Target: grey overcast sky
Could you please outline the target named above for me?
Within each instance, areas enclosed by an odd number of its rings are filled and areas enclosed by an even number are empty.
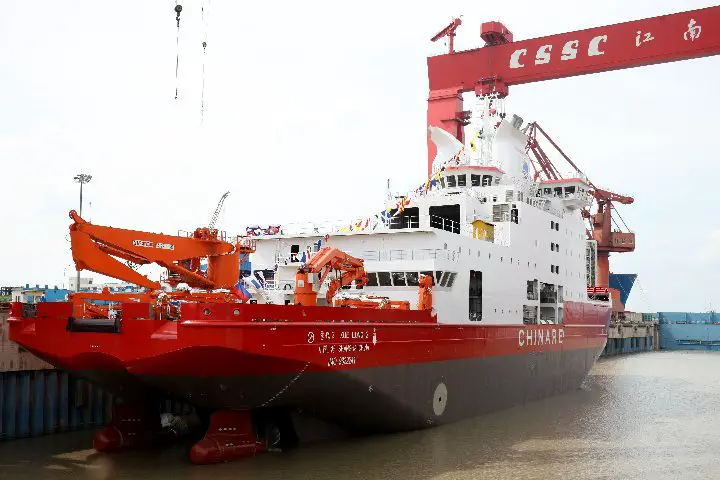
[[[427,56],[444,52],[445,46],[428,40],[454,16],[464,15],[455,45],[459,49],[478,47],[480,22],[500,19],[519,40],[709,6],[713,3],[700,0],[513,1],[297,2],[181,1],[179,98],[174,100],[176,39],[173,1],[56,1],[0,0],[0,145],[3,221],[0,243],[0,285],[60,283],[73,272],[68,240],[69,210],[78,206],[78,187],[71,178],[81,170],[94,176],[85,191],[85,217],[98,224],[171,233],[207,222],[222,192],[231,190],[219,226],[233,233],[247,225],[358,217],[381,209],[388,177],[395,191],[409,190],[424,181],[426,161]],[[624,219],[637,235],[637,252],[611,256],[611,271],[639,273],[628,307],[637,311],[706,310],[720,306],[720,221],[716,198],[720,144],[718,131],[720,56],[513,87],[506,111],[540,123],[596,184],[636,197],[636,204],[619,208]],[[207,32],[204,123],[200,115],[203,58],[201,44]],[[201,20],[201,5],[206,5],[206,23]]]

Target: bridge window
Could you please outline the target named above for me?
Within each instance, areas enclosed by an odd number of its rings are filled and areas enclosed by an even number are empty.
[[[436,283],[435,280],[435,276],[433,272],[431,271],[424,271],[420,272],[421,277],[423,275],[430,276],[433,280],[432,284],[434,287]]]
[[[473,174],[471,174],[471,186],[475,187],[481,185],[481,175]]]
[[[458,234],[460,233],[460,204],[456,205],[434,206],[429,207],[430,223],[431,228],[441,229],[447,231]]]
[[[469,293],[469,319],[472,321],[482,321],[482,272],[470,270]]]
[[[379,286],[390,286],[392,285],[391,281],[391,277],[389,272],[377,272]]]
[[[456,180],[454,175],[453,175],[445,177],[447,178],[447,186],[450,188],[454,188],[456,185]]]
[[[490,175],[483,175],[482,182],[482,186],[491,186],[492,182],[492,176]]]
[[[465,187],[466,185],[466,175],[464,174],[462,175],[458,175],[457,178],[457,186],[460,187]]]
[[[419,207],[408,207],[410,208],[405,208],[402,214],[395,216],[398,210],[394,209],[390,211],[389,229],[419,228]]]
[[[441,287],[445,287],[452,288],[456,276],[456,272],[445,272],[439,284]]]
[[[408,272],[367,272],[368,280],[367,286],[370,287],[406,287],[418,287],[420,276],[425,275],[430,276],[433,280],[433,286],[452,288],[457,275],[457,272],[430,271],[416,272],[418,271]]]
[[[407,285],[404,272],[392,272],[393,287],[394,286],[407,286]]]

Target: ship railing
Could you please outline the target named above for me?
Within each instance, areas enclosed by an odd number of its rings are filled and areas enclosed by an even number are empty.
[[[401,215],[390,218],[386,224],[390,230],[399,229],[417,229],[429,227],[435,229],[447,231],[454,233],[461,233],[461,223],[454,220],[434,215],[405,216]],[[472,230],[467,231],[471,233]]]
[[[553,215],[559,218],[564,218],[564,210],[556,208],[551,205],[551,202],[547,201],[542,209]]]
[[[451,219],[446,218],[432,215],[431,214],[429,223],[431,228],[439,229],[450,232],[459,234],[460,232],[461,224]]]
[[[440,260],[453,261],[460,257],[457,252],[443,249],[385,249],[383,250],[366,250],[360,251],[344,250],[347,254],[366,261],[413,261]],[[298,266],[302,264],[302,254],[298,255],[277,255],[275,258],[276,263],[280,265],[287,265],[294,264]],[[306,256],[306,262],[318,252],[311,252],[310,258]]]
[[[346,233],[368,233],[374,231],[384,231],[398,229],[414,229],[427,228],[428,224],[432,228],[457,233],[461,233],[461,223],[453,220],[434,215],[408,216],[399,215],[394,217],[383,219],[377,216],[352,220],[339,220],[315,223],[316,222],[304,222],[282,225],[278,230],[278,235],[291,236],[307,236]],[[269,237],[273,235],[259,234],[256,237]]]
[[[382,229],[388,229],[387,222],[376,216],[361,218],[349,220],[336,220],[316,222],[299,222],[282,225],[273,231],[278,233],[257,233],[251,236],[262,237],[272,237],[275,235],[292,236],[323,236],[327,234],[344,233],[349,233]],[[249,227],[248,231],[254,231],[265,232],[265,230],[259,227],[254,230]]]
[[[441,260],[453,261],[457,256],[457,252],[441,249],[390,249],[386,250],[367,250],[359,252],[357,256],[365,261],[414,261]]]
[[[278,235],[291,236],[323,236],[327,234],[341,234],[364,233],[402,229],[424,229],[431,228],[469,236],[472,236],[472,227],[454,220],[434,215],[406,216],[400,215],[386,219],[376,217],[346,221],[335,221],[316,223],[298,223],[281,226],[278,230]],[[259,234],[256,237],[270,237],[273,235]]]
[[[387,221],[387,225],[389,229],[401,229],[420,228],[420,216],[397,216],[391,218]]]

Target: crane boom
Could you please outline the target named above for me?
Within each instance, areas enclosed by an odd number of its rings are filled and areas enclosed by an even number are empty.
[[[464,143],[463,127],[467,122],[467,113],[463,109],[461,93],[473,91],[479,96],[495,93],[502,98],[507,95],[509,86],[554,79],[703,57],[720,54],[720,5],[705,8],[515,42],[511,33],[499,22],[484,23],[481,29],[481,37],[494,39],[481,48],[429,57],[427,61],[430,92],[428,103],[428,125],[442,127]],[[436,148],[428,136],[428,172],[436,153]]]
[[[176,236],[122,229],[91,224],[83,219],[74,210],[69,213],[74,223],[70,225],[71,244],[73,260],[79,270],[85,269],[138,285],[151,290],[160,290],[160,284],[147,278],[119,261],[114,256],[140,265],[154,263],[166,268],[174,277],[170,283],[186,283],[192,287],[209,290],[213,289],[232,288],[238,280],[239,276],[240,255],[252,252],[254,248],[251,244],[241,243],[233,244],[218,238],[216,229],[199,228],[189,237]],[[207,274],[200,270],[200,261],[203,257],[208,259]]]
[[[454,39],[458,26],[462,24],[461,19],[455,18],[448,25],[435,35],[431,39],[432,42],[438,41],[442,38],[447,36],[449,40],[448,52],[452,54],[455,50],[454,49]]]
[[[332,304],[332,300],[338,289],[355,281],[357,285],[364,286],[368,281],[364,266],[364,261],[335,248],[325,247],[299,268],[296,275],[296,304],[309,306],[316,304],[316,295],[309,280],[308,273],[314,273],[321,274],[319,281],[321,285],[331,271],[343,272],[342,277],[331,280],[326,296],[328,304]]]

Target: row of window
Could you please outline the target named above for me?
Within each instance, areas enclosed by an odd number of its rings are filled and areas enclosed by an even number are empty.
[[[536,195],[539,196],[542,194],[547,195],[551,195],[557,197],[563,197],[567,198],[576,193],[576,186],[567,186],[565,187],[560,187],[550,188],[546,187],[542,189],[537,189]],[[584,194],[587,189],[581,188],[577,189]]]
[[[551,229],[554,230],[559,231],[559,222],[556,222],[551,220]]]
[[[447,187],[452,188],[457,187],[463,187],[467,186],[467,179],[465,173],[461,175],[449,175],[441,178],[440,181],[443,188],[445,187],[445,179],[447,182]],[[475,187],[480,186],[491,186],[493,177],[489,175],[470,174],[470,178],[471,186]]]
[[[551,265],[551,271],[552,273],[559,274],[560,268],[560,266],[558,265]]]
[[[419,285],[419,279],[421,275],[427,275],[433,277],[433,286],[436,286],[452,288],[457,272],[429,271],[424,271],[420,272],[367,272],[368,282],[367,287],[375,287],[379,286],[386,287],[392,286],[397,287],[403,287],[408,286],[413,287]]]
[[[551,245],[551,251],[559,252],[560,250],[559,244],[552,242]]]

